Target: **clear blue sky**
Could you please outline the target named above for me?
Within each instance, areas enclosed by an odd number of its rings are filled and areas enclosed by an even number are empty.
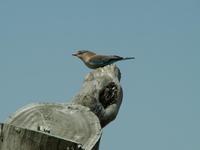
[[[104,129],[101,144],[101,150],[120,150],[124,149],[133,150],[200,150],[200,114],[200,1],[196,0],[155,0],[151,1],[147,0],[84,0],[74,1],[64,0],[55,1],[49,0],[36,0],[32,1],[24,0],[0,0],[0,121],[3,122],[8,116],[19,108],[27,104],[35,102],[69,102],[72,97],[77,93],[79,89],[84,77],[90,70],[84,67],[80,61],[71,56],[75,49],[94,49],[97,53],[114,54],[125,56],[135,56],[137,60],[117,63],[121,70],[122,74],[122,84],[124,91],[124,99],[117,119]]]

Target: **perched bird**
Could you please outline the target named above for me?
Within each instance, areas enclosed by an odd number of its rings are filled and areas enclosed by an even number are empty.
[[[73,53],[72,55],[77,57],[81,59],[85,64],[88,67],[92,69],[94,69],[115,63],[115,62],[123,60],[134,59],[134,57],[122,57],[114,55],[99,55],[93,52],[86,50],[79,50],[81,51],[77,51],[74,55]]]

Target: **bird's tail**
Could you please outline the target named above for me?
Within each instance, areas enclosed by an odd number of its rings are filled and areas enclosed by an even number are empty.
[[[124,57],[123,60],[135,59],[135,57]]]

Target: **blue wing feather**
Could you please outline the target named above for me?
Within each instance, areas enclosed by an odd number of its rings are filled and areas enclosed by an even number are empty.
[[[89,60],[89,63],[92,65],[98,65],[103,66],[111,64],[123,58],[115,56],[107,56],[97,55],[93,57]]]

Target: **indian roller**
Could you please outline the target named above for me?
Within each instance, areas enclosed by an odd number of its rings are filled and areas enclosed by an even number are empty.
[[[95,69],[100,67],[104,67],[104,66],[112,64],[118,61],[132,59],[134,59],[134,57],[122,57],[115,55],[99,55],[91,51],[87,50],[80,50],[75,53],[73,54],[72,55],[77,57],[82,60],[87,67],[91,69]]]

